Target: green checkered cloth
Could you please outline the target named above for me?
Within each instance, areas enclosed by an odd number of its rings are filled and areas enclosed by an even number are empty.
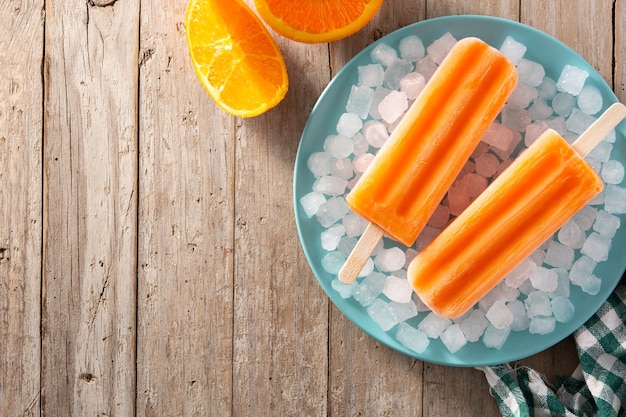
[[[513,367],[508,364],[477,368],[484,372],[501,412],[504,417],[563,416],[582,416],[591,417],[626,416],[626,325],[626,288],[620,285],[602,306],[575,334],[576,346],[580,360],[580,364],[571,376],[562,381],[557,388],[551,387],[549,381],[536,371],[526,366]]]

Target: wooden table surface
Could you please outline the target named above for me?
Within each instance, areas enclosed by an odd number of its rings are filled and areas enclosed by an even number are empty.
[[[188,60],[184,21],[187,0],[142,1],[114,0],[3,0],[0,4],[0,411],[1,416],[245,416],[486,416],[499,414],[481,371],[470,368],[454,368],[423,363],[386,348],[360,331],[332,305],[314,278],[299,244],[292,207],[293,166],[300,135],[313,105],[333,75],[362,48],[391,31],[420,20],[451,14],[489,14],[527,23],[560,39],[593,64],[622,101],[626,101],[626,2],[621,0],[387,0],[377,15],[360,33],[331,44],[304,45],[275,36],[288,65],[291,90],[276,109],[254,119],[239,120],[220,111],[201,87]],[[570,374],[578,361],[571,338],[522,362],[551,377]]]

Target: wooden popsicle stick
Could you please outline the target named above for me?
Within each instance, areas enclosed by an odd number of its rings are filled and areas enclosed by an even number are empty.
[[[372,223],[369,223],[356,245],[348,257],[342,268],[339,272],[338,277],[341,282],[345,284],[349,284],[353,283],[362,269],[380,240],[381,240],[384,234],[384,230]]]
[[[620,103],[615,103],[608,108],[590,127],[586,129],[572,145],[572,147],[580,156],[585,157],[605,138],[607,134],[621,122],[626,116],[626,106]]]

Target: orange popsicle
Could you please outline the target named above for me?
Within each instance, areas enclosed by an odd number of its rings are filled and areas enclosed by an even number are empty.
[[[341,281],[348,283],[353,281],[383,233],[408,246],[414,242],[476,146],[501,109],[518,81],[516,67],[497,50],[477,38],[466,38],[457,42],[398,125],[346,199],[351,208],[371,223],[339,275]]]
[[[582,158],[626,115],[626,108],[620,104],[615,104],[571,146],[556,131],[548,130],[517,158],[514,162],[411,262],[407,271],[410,284],[422,301],[438,315],[449,318],[458,317],[467,311],[521,262],[549,238],[572,216],[602,190],[603,184],[599,176]]]

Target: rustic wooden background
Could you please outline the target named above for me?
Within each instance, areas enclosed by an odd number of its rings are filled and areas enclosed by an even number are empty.
[[[300,134],[316,99],[332,77],[356,52],[383,35],[412,22],[449,14],[486,14],[521,21],[551,34],[577,51],[599,71],[621,100],[626,102],[626,0],[387,0],[374,20],[355,36],[332,44],[304,45],[276,37],[287,61],[291,86],[285,101],[264,116],[246,120],[230,117],[217,108],[198,83],[188,58],[184,22],[186,0],[1,0],[0,5],[0,411],[3,416],[244,416],[371,416],[394,415],[431,416],[483,416],[499,414],[480,370],[435,366],[408,358],[377,343],[359,330],[330,303],[313,276],[299,245],[292,209],[292,170]],[[524,361],[550,376],[569,374],[577,364],[573,343],[569,340]]]

